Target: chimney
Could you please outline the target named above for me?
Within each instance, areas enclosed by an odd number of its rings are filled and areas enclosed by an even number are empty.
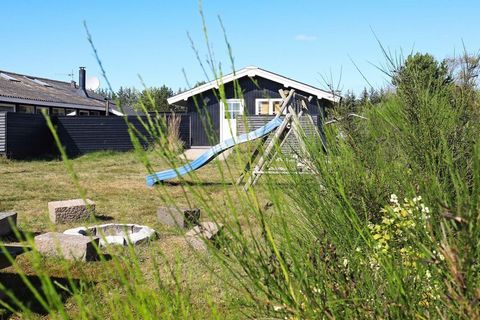
[[[86,96],[86,72],[85,67],[79,67],[79,90],[82,94],[82,91]]]

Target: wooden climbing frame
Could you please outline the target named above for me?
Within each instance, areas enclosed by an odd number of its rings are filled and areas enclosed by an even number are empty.
[[[238,186],[246,179],[244,190],[246,191],[252,186],[256,184],[260,178],[262,174],[285,174],[287,170],[269,170],[270,167],[279,151],[292,134],[296,137],[299,143],[300,153],[307,154],[307,148],[305,144],[305,139],[306,135],[300,123],[300,117],[306,117],[309,123],[313,125],[315,134],[320,138],[320,134],[311,116],[308,112],[308,108],[305,101],[309,102],[311,99],[295,93],[292,88],[287,94],[282,90],[278,90],[283,100],[279,111],[274,118],[279,118],[287,111],[281,125],[271,134],[263,137],[255,149],[237,181]],[[293,101],[301,101],[299,110],[293,106]],[[251,168],[258,156],[259,158],[252,171]],[[267,139],[271,136],[270,140]]]

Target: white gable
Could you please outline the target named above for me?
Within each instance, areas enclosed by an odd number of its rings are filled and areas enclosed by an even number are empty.
[[[319,99],[325,99],[333,102],[337,102],[340,100],[340,96],[331,93],[321,89],[296,81],[254,66],[249,66],[238,71],[224,76],[223,77],[212,81],[179,94],[169,98],[167,100],[169,104],[174,104],[185,99],[185,102],[188,98],[211,89],[218,89],[220,85],[228,83],[246,76],[253,78],[257,76],[282,84],[286,88],[293,88],[310,94],[317,97]]]

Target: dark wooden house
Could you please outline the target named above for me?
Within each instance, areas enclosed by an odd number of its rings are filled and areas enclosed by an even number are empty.
[[[59,136],[67,151],[71,155],[77,155],[93,151],[104,150],[129,150],[133,148],[124,118],[114,116],[133,115],[128,119],[136,124],[138,130],[142,131],[142,126],[136,118],[137,114],[132,109],[124,107],[121,113],[115,104],[92,91],[86,88],[86,71],[82,66],[79,71],[79,78],[78,85],[74,81],[66,82],[9,72],[0,70],[0,156],[6,156],[12,158],[26,158],[55,153],[56,147],[45,119],[42,113],[47,113],[57,128]],[[189,119],[182,118],[183,128]]]
[[[190,145],[194,147],[209,146],[214,145],[242,131],[243,122],[239,119],[247,119],[253,124],[266,122],[278,112],[281,104],[281,97],[278,90],[294,89],[299,94],[312,97],[309,106],[309,111],[319,126],[326,108],[339,101],[340,97],[315,87],[280,75],[257,67],[250,66],[223,77],[169,98],[168,103],[185,109],[190,116],[191,122],[191,138]],[[221,100],[220,89],[225,91],[225,103]]]

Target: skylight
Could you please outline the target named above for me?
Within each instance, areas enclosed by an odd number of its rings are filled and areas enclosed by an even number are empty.
[[[0,71],[0,77],[10,81],[20,82],[21,81],[4,73],[1,73]]]
[[[49,84],[38,79],[33,79],[31,80],[38,84],[42,85],[46,87],[51,87],[53,86]]]

